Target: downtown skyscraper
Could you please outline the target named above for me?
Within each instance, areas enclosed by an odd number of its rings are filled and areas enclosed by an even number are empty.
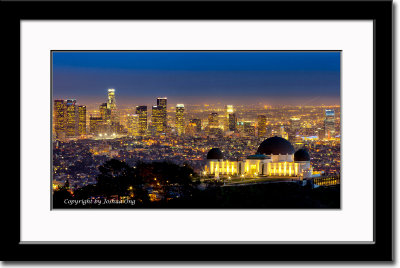
[[[266,126],[267,128],[266,121],[267,123],[266,116],[264,115],[258,115],[257,118],[257,136],[261,138],[266,137],[267,131]]]
[[[227,116],[227,130],[232,131],[236,131],[237,120],[236,113],[235,115],[233,105],[228,105],[226,106]]]
[[[139,131],[139,119],[140,115],[136,114],[128,114],[127,117],[127,131],[129,136],[137,136],[140,134]]]
[[[62,138],[60,137],[65,136],[65,131],[66,109],[66,105],[64,100],[54,100],[53,110],[54,126],[55,136],[58,138]]]
[[[115,89],[111,89],[113,88],[109,89],[108,90],[108,97],[107,106],[110,111],[111,118],[111,122],[114,123],[118,123],[119,121],[117,113],[117,109],[115,95]]]
[[[78,106],[78,117],[79,115],[78,122],[78,131],[79,135],[86,135],[87,133],[86,113],[86,106],[82,105]]]
[[[79,119],[78,112],[75,99],[68,99],[66,102],[66,119],[65,123],[66,129],[65,129],[67,137],[71,137],[78,136],[78,125]]]
[[[141,135],[145,135],[147,131],[147,106],[136,106],[136,114],[140,117],[138,118],[139,122],[139,134]]]
[[[164,109],[162,106],[156,105],[158,106],[152,106],[152,112],[151,119],[152,127],[154,128],[155,132],[159,134],[164,132],[165,129],[164,124]]]
[[[334,137],[335,135],[335,113],[334,109],[326,109],[325,110],[324,128],[325,130],[325,137],[329,139]]]
[[[160,129],[160,132],[165,132],[165,131],[167,127],[167,98],[165,97],[161,97],[163,98],[157,98],[157,106],[161,108],[157,108],[160,112],[160,116],[162,123],[162,129]]]
[[[177,133],[179,136],[183,134],[184,132],[184,111],[185,109],[184,104],[177,104],[176,107],[176,127]]]
[[[55,138],[60,139],[75,137],[85,135],[87,134],[86,109],[86,106],[80,105],[78,106],[75,99],[71,99],[65,100],[57,99],[59,100],[54,100],[53,109],[54,130]]]

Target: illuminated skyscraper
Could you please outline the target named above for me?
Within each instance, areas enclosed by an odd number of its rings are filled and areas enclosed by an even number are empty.
[[[79,122],[78,129],[79,135],[85,135],[87,134],[86,123],[86,106],[78,106]]]
[[[237,118],[235,113],[230,113],[232,114],[228,114],[228,127],[229,131],[236,131],[237,129]]]
[[[108,109],[110,109],[111,117],[111,121],[112,123],[116,123],[119,121],[117,113],[117,110],[115,96],[115,89],[108,89],[108,99],[107,106],[108,104]]]
[[[228,115],[234,113],[234,110],[233,105],[226,105],[227,116]]]
[[[139,134],[139,119],[140,115],[136,114],[128,114],[127,117],[127,125],[128,135],[133,136],[138,136]]]
[[[335,111],[332,109],[326,109],[325,112],[324,129],[325,127],[325,137],[329,139],[335,137]]]
[[[236,129],[236,125],[237,121],[236,116],[234,113],[234,110],[233,105],[226,105],[226,114],[225,125],[225,129],[231,131],[235,131]]]
[[[156,133],[163,133],[164,131],[164,107],[162,106],[158,106],[152,106],[152,114],[151,119],[152,125],[155,129]]]
[[[136,106],[136,114],[139,115],[139,134],[141,135],[145,135],[147,131],[147,106]]]
[[[267,132],[266,117],[265,115],[258,115],[257,120],[257,133],[258,137],[263,138],[261,137],[266,137]]]
[[[77,136],[78,134],[78,124],[79,118],[75,99],[70,99],[66,101],[66,122],[65,120],[66,126],[66,136],[70,137]]]
[[[300,128],[300,118],[295,117],[291,117],[293,118],[290,118],[290,130],[293,134],[297,134],[299,132]]]
[[[162,125],[163,129],[159,132],[165,132],[167,125],[167,98],[166,97],[162,98],[157,98],[157,106],[162,107],[157,109],[160,109],[160,115],[162,123]]]
[[[100,116],[102,117],[104,123],[106,124],[110,124],[111,122],[111,109],[109,109],[109,107],[108,103],[102,103],[99,107],[100,112]]]
[[[102,117],[98,117],[90,116],[89,121],[89,130],[90,134],[95,135],[99,134],[99,133],[103,132],[103,119]]]
[[[176,127],[177,133],[179,136],[183,134],[184,130],[184,113],[185,107],[184,109],[184,104],[177,104],[176,107]]]
[[[211,128],[215,128],[219,127],[218,114],[219,113],[212,112],[214,113],[210,113],[208,117],[208,126]]]
[[[65,135],[65,131],[66,131],[65,127],[66,115],[66,104],[64,100],[54,100],[54,108],[53,106],[54,111],[53,115],[54,125],[55,134],[57,138],[59,138]]]

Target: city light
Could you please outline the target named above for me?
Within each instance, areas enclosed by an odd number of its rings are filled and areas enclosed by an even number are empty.
[[[275,102],[271,93],[262,86],[258,95],[251,95],[253,82],[248,76],[244,81],[251,81],[248,85],[228,83],[233,91],[220,95],[218,89],[221,84],[216,71],[216,80],[205,83],[200,79],[198,84],[213,84],[212,88],[194,91],[190,85],[185,93],[175,95],[175,88],[167,83],[152,93],[146,84],[134,87],[135,96],[127,97],[127,87],[107,88],[107,84],[98,90],[100,95],[90,101],[83,93],[81,98],[72,94],[55,96],[70,96],[76,99],[53,99],[53,170],[52,189],[66,194],[90,194],[90,199],[97,200],[107,199],[126,200],[136,199],[141,204],[159,202],[160,207],[182,200],[189,200],[191,195],[204,191],[204,196],[214,192],[223,193],[215,199],[229,201],[230,196],[223,195],[232,189],[239,192],[246,186],[263,187],[268,184],[286,183],[291,187],[304,186],[310,182],[315,186],[328,187],[340,184],[341,158],[341,108],[339,104],[312,104],[307,102],[307,97],[295,104],[286,104],[285,100]],[[181,80],[180,76],[170,76],[167,80]],[[158,97],[160,92],[172,92],[168,96]],[[252,198],[252,193],[240,196]],[[109,86],[121,84],[111,81]],[[110,193],[101,190],[111,188]]]

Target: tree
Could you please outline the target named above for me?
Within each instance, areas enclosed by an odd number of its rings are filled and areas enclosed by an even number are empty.
[[[119,196],[128,194],[128,188],[134,185],[138,185],[140,181],[134,180],[137,179],[134,169],[124,162],[115,159],[111,159],[103,164],[99,169],[100,173],[97,178],[97,188],[100,193],[102,193],[108,197],[112,195],[119,195]]]
[[[73,199],[73,197],[69,191],[69,181],[67,180],[63,187],[61,187],[53,192],[53,207],[56,208],[60,208],[69,207],[65,204],[65,200],[68,199]]]

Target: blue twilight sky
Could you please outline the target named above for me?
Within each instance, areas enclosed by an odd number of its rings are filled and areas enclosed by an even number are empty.
[[[88,105],[105,101],[108,88],[115,88],[117,104],[126,105],[154,105],[157,97],[168,97],[169,104],[183,103],[192,104],[217,103],[238,105],[243,104],[259,103],[272,105],[277,104],[293,104],[297,105],[314,104],[340,104],[340,52],[53,52],[53,98],[76,98],[79,104]]]

